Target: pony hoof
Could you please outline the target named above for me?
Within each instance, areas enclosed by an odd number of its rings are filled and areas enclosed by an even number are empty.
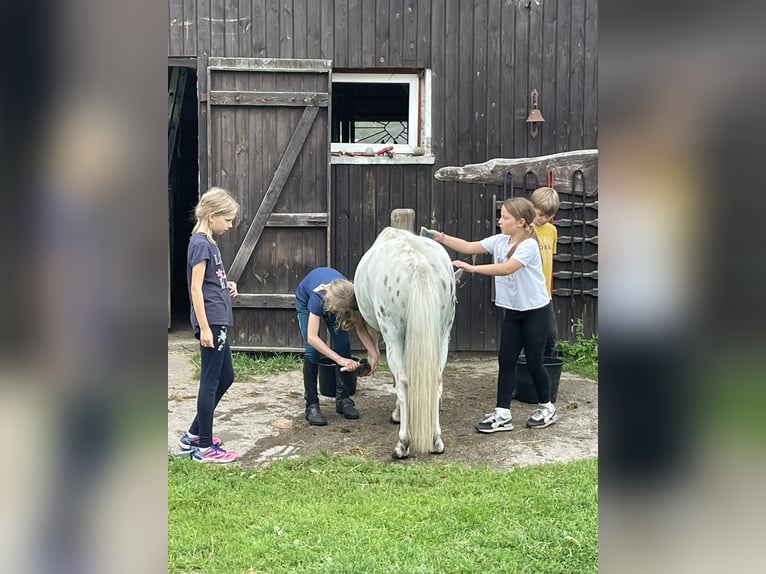
[[[430,454],[440,455],[444,453],[445,451],[445,449],[443,443],[440,447],[436,447],[430,451],[432,453]]]
[[[392,415],[389,420],[390,423],[393,424],[399,425],[400,423],[400,421],[396,420]]]
[[[400,460],[405,459],[409,457],[409,448],[401,448],[397,446],[394,451],[392,455],[393,458],[396,459]]]

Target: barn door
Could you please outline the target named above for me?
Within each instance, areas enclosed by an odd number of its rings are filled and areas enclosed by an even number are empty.
[[[253,350],[302,350],[301,334],[296,322],[294,289],[308,271],[329,262],[329,122],[330,60],[209,58],[207,72],[207,98],[208,186],[221,186],[230,191],[241,205],[241,211],[234,228],[218,240],[230,280],[237,282],[240,295],[235,301],[234,327],[230,333],[233,348]]]

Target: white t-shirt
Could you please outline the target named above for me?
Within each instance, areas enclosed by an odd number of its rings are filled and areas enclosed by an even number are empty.
[[[501,276],[495,276],[495,304],[499,307],[522,311],[537,309],[543,307],[548,304],[550,300],[542,268],[542,260],[539,245],[534,239],[529,238],[521,241],[511,258],[517,260],[522,263],[522,267],[509,275]],[[504,234],[497,234],[481,240],[481,245],[487,252],[492,254],[495,263],[502,263],[506,261],[506,256],[512,245],[509,236]]]

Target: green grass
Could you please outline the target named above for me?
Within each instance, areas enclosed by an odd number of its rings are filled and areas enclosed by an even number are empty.
[[[567,340],[558,340],[557,343],[559,356],[564,362],[563,370],[576,373],[588,378],[598,380],[598,334],[594,333],[589,338],[585,338],[583,331],[582,321],[579,319],[575,325],[575,342],[571,342]]]
[[[265,375],[288,371],[300,368],[302,364],[302,356],[297,354],[289,353],[260,353],[232,352],[232,358],[236,381],[245,381],[250,377],[256,375]],[[198,350],[192,357],[192,361],[196,367],[195,377],[199,377],[200,373],[200,354]]]
[[[373,573],[480,573],[498,571],[521,573],[597,573],[597,459],[528,467],[509,472],[445,463],[399,465],[319,452],[313,457],[279,461],[267,468],[213,467],[181,459],[169,459],[168,522],[168,572],[173,573]]]

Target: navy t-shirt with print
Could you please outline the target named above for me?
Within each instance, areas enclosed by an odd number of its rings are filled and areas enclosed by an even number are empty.
[[[226,273],[224,269],[220,251],[217,246],[211,242],[204,232],[198,232],[191,235],[187,255],[187,282],[191,301],[192,268],[203,260],[207,260],[202,287],[206,315],[209,325],[233,325],[233,317],[231,297],[228,290]],[[191,322],[196,334],[201,330],[192,303],[191,314]]]
[[[337,279],[347,279],[343,274],[331,267],[318,267],[311,271],[300,283],[296,289],[295,295],[297,300],[302,303],[308,308],[310,312],[321,317],[324,315],[324,295],[325,291],[314,292],[314,289],[321,284],[328,284]]]

